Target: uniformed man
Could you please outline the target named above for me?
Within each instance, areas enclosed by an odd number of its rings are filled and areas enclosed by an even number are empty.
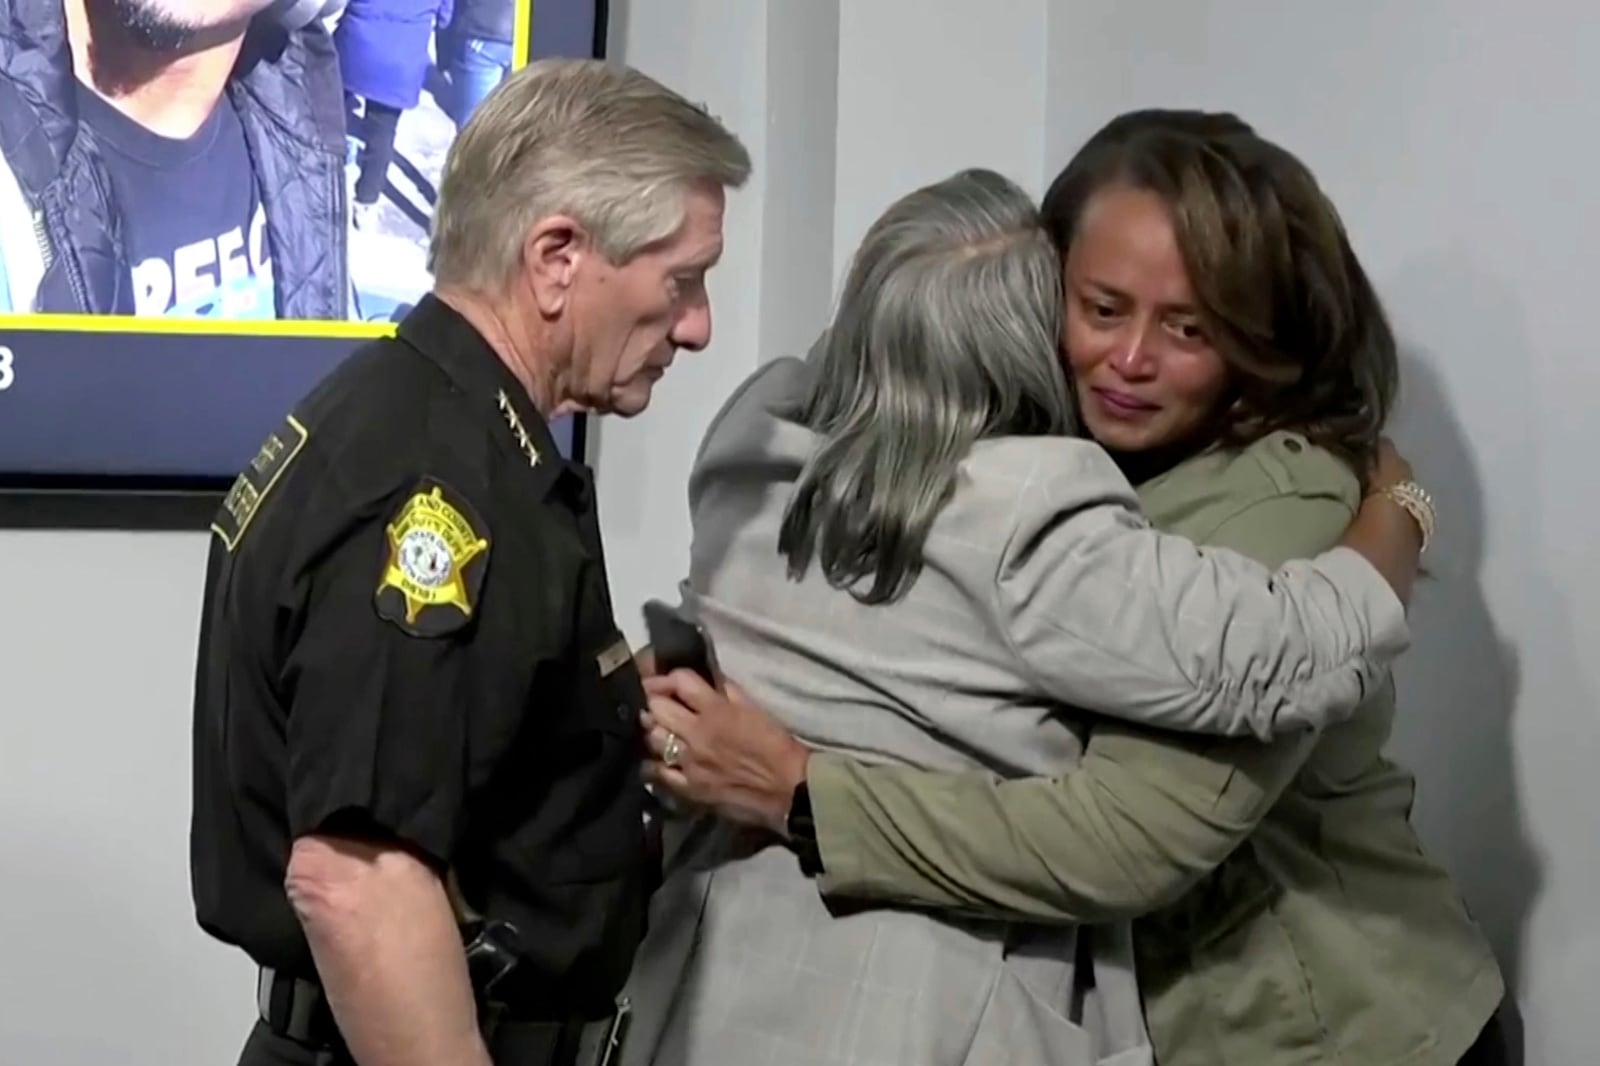
[[[638,671],[612,616],[589,471],[558,456],[545,419],[567,409],[638,414],[678,349],[701,350],[711,337],[705,277],[721,255],[725,192],[747,180],[750,159],[738,140],[705,112],[641,74],[597,61],[537,62],[510,78],[482,105],[451,150],[442,179],[430,257],[437,285],[389,338],[361,347],[286,418],[235,484],[214,524],[195,692],[192,886],[200,925],[259,964],[259,1021],[243,1049],[243,1063],[357,1063],[361,1066],[537,1066],[599,1060],[620,1025],[615,1004],[643,925],[646,868],[636,723],[643,700]]]

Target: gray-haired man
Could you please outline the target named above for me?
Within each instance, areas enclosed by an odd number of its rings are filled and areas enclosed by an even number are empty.
[[[359,349],[289,416],[236,484],[214,527],[196,694],[193,884],[199,922],[218,938],[244,948],[261,967],[261,1017],[242,1056],[250,1064],[353,1061],[363,1066],[565,1065],[614,1030],[614,1003],[641,933],[649,866],[642,846],[637,717],[644,700],[637,671],[612,616],[588,470],[557,455],[545,419],[565,409],[638,414],[678,349],[701,350],[711,339],[705,276],[721,255],[724,191],[746,181],[750,159],[736,138],[698,108],[637,72],[588,60],[536,63],[508,79],[481,106],[452,148],[442,180],[431,253],[437,287],[389,338]]]

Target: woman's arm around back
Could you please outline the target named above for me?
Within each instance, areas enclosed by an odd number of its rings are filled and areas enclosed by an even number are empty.
[[[1102,450],[1081,440],[1007,441],[985,453],[973,476],[1011,478],[1011,534],[993,581],[992,606],[1020,665],[1046,698],[1140,724],[1185,732],[1270,738],[1344,720],[1362,700],[1409,641],[1404,606],[1393,587],[1365,555],[1342,546],[1271,570],[1237,551],[1200,547],[1182,536],[1157,532],[1147,525],[1132,488]],[[1378,528],[1384,551],[1416,561],[1415,535],[1402,511],[1392,531]]]

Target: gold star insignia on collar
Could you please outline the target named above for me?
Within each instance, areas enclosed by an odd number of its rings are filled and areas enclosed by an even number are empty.
[[[504,390],[500,390],[497,397],[497,405],[514,437],[518,446],[527,458],[531,466],[537,466],[540,460],[540,453],[530,438],[515,409]]]

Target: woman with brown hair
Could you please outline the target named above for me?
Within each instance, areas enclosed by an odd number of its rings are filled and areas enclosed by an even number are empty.
[[[1137,978],[1152,1043],[1161,1066],[1486,1066],[1507,1061],[1496,1014],[1505,987],[1490,949],[1443,870],[1425,856],[1408,821],[1414,780],[1382,755],[1394,717],[1393,686],[1385,683],[1349,721],[1303,736],[1258,740],[1197,738],[1099,719],[1076,770],[1060,777],[1011,779],[876,765],[809,748],[733,691],[726,697],[682,673],[655,679],[647,735],[658,785],[736,820],[766,825],[788,840],[830,900],[873,900],[1032,921],[1092,924],[1097,983],[1121,981],[1117,949],[1131,918]],[[1301,162],[1230,115],[1142,111],[1116,119],[1087,143],[1049,190],[1042,214],[1063,256],[1066,307],[1063,349],[1084,427],[1133,481],[1152,523],[1202,544],[1240,550],[1269,565],[1314,554],[1334,543],[1369,490],[1366,477],[1398,384],[1395,337],[1334,209]],[[1070,1008],[1093,1029],[1095,989],[1077,989]],[[1114,1033],[1100,1043],[1107,1059],[1128,1046]],[[1425,500],[1396,499],[1428,519]]]

